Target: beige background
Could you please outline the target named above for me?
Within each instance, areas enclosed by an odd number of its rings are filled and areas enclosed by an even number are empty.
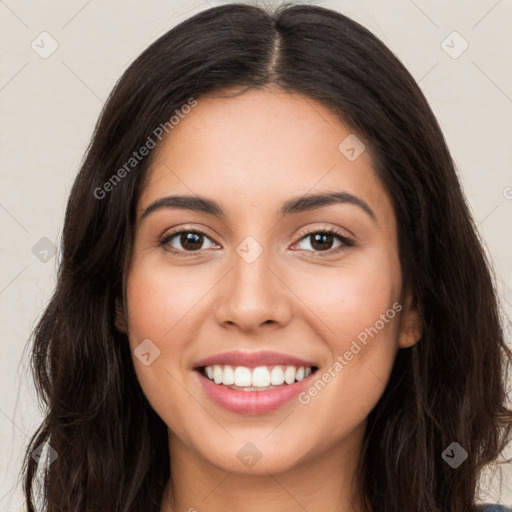
[[[1,173],[0,204],[0,319],[1,325],[0,400],[0,510],[23,510],[18,474],[22,450],[41,417],[29,378],[24,345],[54,286],[58,259],[51,251],[53,244],[58,246],[66,200],[101,107],[114,84],[128,64],[156,38],[193,13],[226,2],[199,0],[193,1],[165,0],[137,1],[65,0],[40,2],[33,0],[0,0],[0,45],[3,58],[0,74]],[[505,311],[512,318],[512,228],[512,69],[510,55],[512,48],[512,2],[505,0],[385,0],[349,0],[311,2],[338,10],[369,28],[395,52],[419,83],[440,122],[456,162],[477,224],[494,264]],[[504,467],[500,486],[496,476],[483,484],[484,499],[512,505],[512,472],[510,463]],[[506,323],[509,343],[512,329]],[[57,49],[48,56],[53,44]]]

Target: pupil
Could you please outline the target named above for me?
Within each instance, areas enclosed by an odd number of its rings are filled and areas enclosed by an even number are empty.
[[[313,240],[312,247],[315,249],[320,250],[324,249],[329,249],[330,244],[320,243],[317,248],[315,245],[316,244],[322,240],[325,242],[325,239],[328,239],[328,242],[332,242],[333,235],[329,234],[316,234],[314,235],[313,236]]]
[[[181,235],[181,239],[180,241],[183,247],[192,250],[198,250],[201,246],[201,235],[194,233],[185,233]]]

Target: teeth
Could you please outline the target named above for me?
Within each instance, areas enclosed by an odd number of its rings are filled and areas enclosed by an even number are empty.
[[[287,366],[284,373],[284,379],[287,384],[292,384],[295,380],[296,375],[296,371],[295,367],[291,366]]]
[[[213,368],[213,378],[215,383],[218,384],[222,382],[223,380],[223,372],[222,368],[218,365],[214,365]]]
[[[275,366],[270,373],[270,380],[272,385],[282,385],[284,382],[284,374],[283,370],[281,366]]]
[[[232,367],[230,366],[225,366],[224,369],[223,375],[223,379],[222,381],[224,385],[233,385],[235,382],[234,372]]]
[[[302,380],[312,373],[312,367],[303,367],[285,366],[279,365],[271,367],[263,366],[251,368],[241,366],[235,367],[227,365],[214,365],[205,367],[205,373],[208,378],[218,384],[234,387],[245,388],[244,390],[254,390],[257,388],[267,388],[272,389],[273,386],[279,386],[285,383],[289,385]]]
[[[252,377],[251,372],[248,368],[239,366],[235,368],[234,375],[235,385],[240,387],[247,386],[251,386],[252,381]]]
[[[271,382],[269,370],[265,366],[261,367],[257,367],[253,369],[252,376],[252,386],[257,387],[264,387],[269,386]]]

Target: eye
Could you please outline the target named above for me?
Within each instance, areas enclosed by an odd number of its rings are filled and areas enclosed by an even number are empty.
[[[311,240],[307,245],[315,252],[325,253],[329,255],[335,253],[342,251],[348,247],[354,247],[354,242],[341,233],[336,230],[331,228],[326,229],[323,229],[314,231],[310,231],[301,234],[301,239],[299,242]],[[333,245],[337,239],[340,243],[333,248]],[[305,250],[310,250],[307,246]]]
[[[177,231],[166,236],[160,241],[160,245],[164,247],[171,252],[178,253],[192,253],[192,255],[208,248],[213,248],[212,246],[218,247],[204,232],[197,230],[180,230],[182,231]],[[210,247],[202,247],[205,240],[208,240],[212,243]],[[176,247],[176,244],[181,245],[181,247]]]
[[[164,237],[159,244],[169,251],[182,256],[192,256],[197,254],[206,249],[217,248],[221,247],[210,239],[203,231],[193,229],[172,232]],[[324,253],[328,255],[339,252],[347,248],[355,245],[353,241],[348,238],[343,234],[332,228],[319,229],[321,230],[303,232],[298,243],[299,244],[310,239],[309,246],[301,249],[318,253]],[[210,247],[203,247],[204,241],[210,241]],[[338,246],[332,247],[336,240],[339,242]]]

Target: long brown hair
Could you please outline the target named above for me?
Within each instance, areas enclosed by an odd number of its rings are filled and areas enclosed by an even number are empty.
[[[422,313],[423,337],[413,348],[400,350],[383,396],[369,415],[359,474],[361,495],[373,512],[465,512],[474,510],[475,490],[482,467],[495,460],[511,437],[512,413],[506,409],[506,373],[512,357],[505,343],[493,277],[457,177],[455,167],[436,119],[414,79],[389,49],[364,27],[335,11],[311,5],[282,5],[274,9],[238,4],[230,4],[205,10],[182,22],[149,46],[128,68],[115,87],[102,112],[67,205],[62,242],[62,256],[56,289],[34,332],[32,358],[35,382],[46,407],[43,421],[27,449],[24,471],[27,512],[36,510],[33,496],[39,468],[31,452],[46,440],[60,456],[43,466],[42,490],[46,512],[118,512],[158,511],[170,468],[166,426],[152,409],[137,382],[126,337],[114,328],[115,300],[122,298],[123,268],[132,246],[135,207],[140,183],[152,159],[148,157],[108,187],[104,185],[178,108],[208,92],[236,87],[259,88],[271,85],[302,94],[327,106],[367,141],[375,157],[375,170],[392,197],[398,225],[399,253],[405,282],[414,292]],[[441,453],[455,441],[470,455],[456,470],[446,463]]]

